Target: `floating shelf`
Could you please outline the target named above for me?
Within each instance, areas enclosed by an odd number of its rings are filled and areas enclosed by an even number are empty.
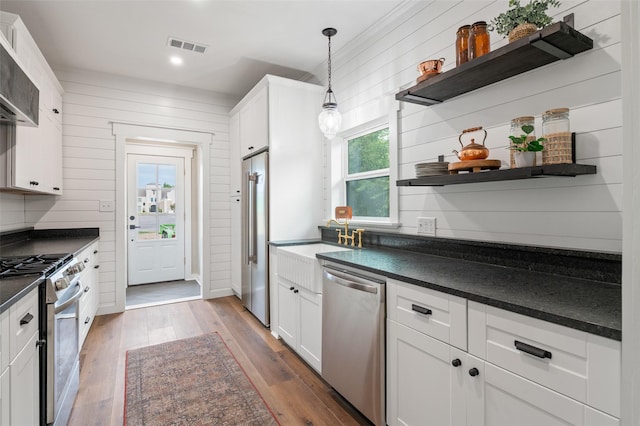
[[[563,21],[552,24],[529,36],[508,44],[485,55],[462,64],[453,69],[430,78],[410,88],[396,94],[397,100],[430,106],[494,83],[562,59],[566,59],[574,55],[593,48],[593,40],[572,28],[573,24],[573,14],[569,14]]]
[[[596,165],[572,164],[553,164],[540,166],[486,171],[471,173],[464,173],[424,177],[411,179],[399,180],[396,183],[397,186],[440,186],[481,182],[487,182],[511,180],[527,179],[548,176],[553,176],[574,177],[580,175],[596,174]]]

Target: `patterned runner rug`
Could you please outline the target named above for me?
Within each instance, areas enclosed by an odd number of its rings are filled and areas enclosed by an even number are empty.
[[[195,337],[127,351],[125,387],[125,426],[184,425],[279,425],[273,414],[217,332]]]

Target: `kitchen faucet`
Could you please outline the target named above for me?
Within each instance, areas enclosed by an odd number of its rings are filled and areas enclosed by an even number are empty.
[[[335,223],[339,226],[344,226],[344,233],[342,233],[343,229],[339,228],[336,230],[338,234],[338,244],[342,244],[349,245],[348,242],[351,241],[351,246],[355,247],[355,237],[357,233],[358,239],[358,243],[357,247],[362,249],[362,232],[364,232],[364,229],[357,228],[356,230],[352,230],[351,235],[349,235],[348,220],[346,218],[344,223],[340,223],[335,219],[330,219],[327,223],[326,227],[330,227],[331,223]]]

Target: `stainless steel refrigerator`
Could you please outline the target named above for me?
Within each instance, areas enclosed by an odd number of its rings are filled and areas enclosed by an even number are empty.
[[[242,302],[245,307],[266,326],[269,326],[268,246],[269,235],[268,166],[268,152],[264,151],[243,160],[242,177],[244,192],[245,196],[242,197],[242,261],[241,284]]]

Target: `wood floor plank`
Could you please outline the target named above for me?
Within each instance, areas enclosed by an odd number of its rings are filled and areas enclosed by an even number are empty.
[[[230,350],[277,417],[282,425],[346,425],[369,424],[360,414],[338,397],[319,375],[308,366],[291,349],[271,335],[270,331],[246,310],[235,296],[217,299],[189,301],[166,306],[132,309],[120,314],[100,316],[95,319],[81,353],[81,367],[80,388],[68,426],[107,425],[119,426],[123,425],[125,359],[127,350],[167,341],[215,332],[220,333]]]

